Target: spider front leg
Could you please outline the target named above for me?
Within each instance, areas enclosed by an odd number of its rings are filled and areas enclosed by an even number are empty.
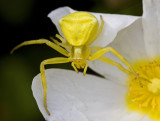
[[[22,43],[18,45],[14,48],[11,50],[11,54],[16,50],[23,46],[35,44],[45,44],[57,51],[64,55],[68,57],[69,56],[69,52],[58,45],[57,45],[50,41],[46,39],[40,39],[38,40],[33,40],[22,42]]]
[[[92,37],[92,41],[90,41],[90,44],[97,39],[100,34],[102,31],[104,25],[104,21],[102,15],[100,15],[100,17],[101,23],[99,28],[97,32],[93,38]]]
[[[105,47],[107,48],[101,48],[103,49],[98,48],[97,47],[98,51],[94,53],[94,54],[90,56],[88,60],[90,61],[94,61],[92,60],[98,59],[104,62],[117,67],[118,68],[122,71],[130,75],[135,75],[137,78],[137,75],[132,67],[122,55],[117,52],[114,48],[110,47]],[[111,52],[119,58],[130,70],[129,72],[127,69],[126,69],[120,64],[103,56],[101,56],[107,52],[111,51],[109,52]],[[95,47],[94,49],[96,49]]]
[[[48,111],[47,104],[47,85],[45,75],[45,65],[50,64],[66,63],[71,62],[72,61],[68,58],[60,57],[55,57],[57,58],[53,58],[42,61],[40,65],[41,78],[42,80],[43,90],[44,96],[43,94],[44,98],[44,107],[48,115],[50,115],[50,112]]]

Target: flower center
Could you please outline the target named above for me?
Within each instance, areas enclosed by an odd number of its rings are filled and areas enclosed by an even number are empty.
[[[127,105],[128,109],[141,112],[141,113],[149,115],[152,119],[156,120],[160,120],[160,63],[156,61],[149,62],[143,61],[139,62],[136,62],[133,66],[135,70],[138,74],[139,76],[144,78],[148,80],[149,81],[144,80],[140,80],[134,77],[130,77],[129,82],[129,89],[127,95]],[[142,86],[139,84],[142,83]]]
[[[160,79],[155,78],[150,81],[152,82],[148,84],[148,90],[152,92],[153,93],[160,93]]]

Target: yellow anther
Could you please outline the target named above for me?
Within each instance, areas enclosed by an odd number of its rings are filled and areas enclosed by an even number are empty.
[[[148,90],[154,93],[155,93],[159,92],[160,95],[160,80],[160,79],[156,78],[155,78],[150,81],[152,82],[148,84]]]
[[[127,103],[128,107],[130,110],[134,110],[148,114],[150,117],[157,121],[159,121],[160,119],[160,69],[159,64],[155,61],[150,62],[142,61],[140,62],[135,63],[135,66],[133,66],[138,72],[140,77],[144,77],[147,78],[145,79],[150,81],[147,81],[146,81],[142,79],[141,81],[143,85],[143,87],[142,89],[139,85],[139,81],[136,79],[131,78],[129,82],[129,91],[127,97]]]

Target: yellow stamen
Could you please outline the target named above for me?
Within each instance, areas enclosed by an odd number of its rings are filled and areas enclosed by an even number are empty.
[[[137,62],[133,65],[134,68],[139,75],[140,76],[150,81],[141,80],[143,87],[143,89],[139,84],[139,80],[134,77],[130,77],[129,82],[129,88],[126,98],[127,96],[127,107],[128,109],[140,112],[144,114],[146,114],[154,120],[156,121],[160,121],[160,64],[159,62],[154,60],[155,61],[149,62],[145,61]]]
[[[155,78],[150,81],[153,83],[149,83],[148,86],[149,91],[152,91],[150,92],[155,93],[160,92],[160,79]]]

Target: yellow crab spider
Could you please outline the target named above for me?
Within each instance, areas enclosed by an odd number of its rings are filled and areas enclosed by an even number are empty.
[[[50,64],[66,63],[71,62],[71,64],[75,71],[78,72],[78,69],[82,68],[83,69],[84,69],[83,73],[85,76],[87,69],[88,65],[86,61],[86,60],[90,61],[94,61],[96,59],[100,60],[104,62],[117,67],[122,71],[130,75],[136,75],[136,74],[130,65],[114,48],[108,47],[103,48],[99,47],[90,47],[90,46],[94,40],[95,41],[97,37],[98,37],[102,30],[104,23],[102,16],[100,16],[101,22],[101,23],[100,27],[97,18],[93,15],[87,12],[76,12],[69,14],[59,20],[59,24],[62,31],[64,35],[65,39],[56,33],[56,37],[62,42],[60,42],[52,38],[51,39],[52,41],[45,39],[34,40],[26,41],[20,44],[14,48],[11,52],[12,53],[17,49],[21,47],[26,45],[37,44],[45,44],[54,49],[65,56],[67,57],[57,57],[49,59],[47,59],[41,62],[40,67],[42,82],[44,94],[44,105],[46,112],[50,115],[49,111],[47,108],[47,86],[45,76],[45,65]],[[122,65],[107,58],[103,56],[104,53],[109,52],[109,51],[116,55],[124,64],[128,66],[129,70],[125,69]],[[97,52],[92,52],[93,50]]]

